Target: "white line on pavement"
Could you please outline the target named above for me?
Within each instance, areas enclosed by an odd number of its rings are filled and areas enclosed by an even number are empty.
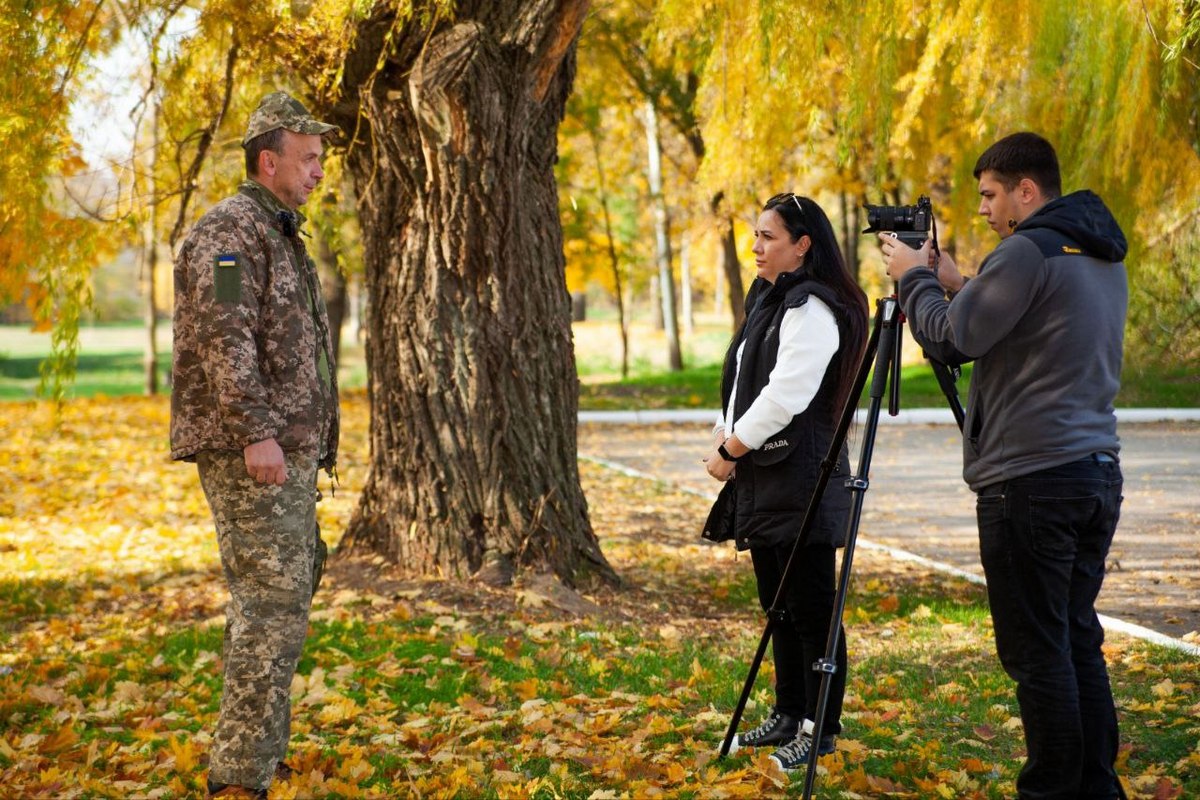
[[[1165,647],[1200,656],[1200,646],[1174,638],[1148,628],[1113,617],[1098,615],[1101,623],[1106,631],[1119,632]],[[943,562],[930,559],[905,550],[877,543],[859,536],[855,545],[883,552],[897,560],[913,562],[937,571],[949,574],[975,584],[986,585],[984,577]],[[669,485],[685,493],[706,499],[711,502],[713,496],[689,486],[678,484],[612,461],[579,453],[579,460],[590,462],[631,477],[649,480]]]

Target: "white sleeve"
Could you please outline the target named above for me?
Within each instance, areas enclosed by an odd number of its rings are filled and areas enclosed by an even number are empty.
[[[839,335],[836,319],[827,304],[811,294],[805,304],[786,311],[780,325],[780,342],[776,362],[766,385],[744,414],[735,422],[734,429],[740,441],[756,450],[772,436],[784,428],[794,416],[807,408],[821,386],[826,370],[839,345]]]

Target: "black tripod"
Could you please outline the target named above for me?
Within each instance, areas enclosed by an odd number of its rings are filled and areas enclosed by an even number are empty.
[[[808,758],[803,798],[811,798],[825,713],[828,703],[832,677],[838,670],[836,658],[863,502],[882,402],[889,375],[892,379],[888,413],[894,417],[899,411],[899,392],[903,318],[895,295],[877,300],[874,323],[860,366],[840,417],[828,452],[822,463],[799,533],[781,577],[779,587],[767,615],[767,623],[720,751],[721,758],[728,754],[774,629],[783,618],[786,592],[798,555],[808,536],[825,490],[854,417],[857,405],[873,363],[874,370],[857,473],[846,480],[852,495],[846,542],[824,658],[812,666],[822,674]],[[947,365],[931,360],[935,374],[961,430],[964,414],[955,389],[956,374]]]

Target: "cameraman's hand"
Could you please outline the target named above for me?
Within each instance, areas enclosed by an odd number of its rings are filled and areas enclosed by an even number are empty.
[[[965,283],[965,279],[952,258],[944,252],[940,256],[937,267],[937,277],[943,288],[952,293],[960,291]]]
[[[887,273],[893,280],[898,282],[908,271],[916,267],[930,267],[935,254],[932,250],[932,239],[927,239],[919,250],[915,250],[901,242],[892,232],[882,232],[877,235],[879,240]]]

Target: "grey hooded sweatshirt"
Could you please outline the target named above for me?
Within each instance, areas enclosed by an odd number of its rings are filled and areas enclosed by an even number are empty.
[[[1119,450],[1113,401],[1119,386],[1128,291],[1124,258],[1128,247],[1123,232],[1100,198],[1088,190],[1054,199],[1024,221],[983,262],[976,276],[948,301],[932,270],[912,269],[900,281],[900,298],[914,335],[932,357],[950,364],[974,360],[964,428],[964,479],[973,490],[1102,452],[1116,458]]]

